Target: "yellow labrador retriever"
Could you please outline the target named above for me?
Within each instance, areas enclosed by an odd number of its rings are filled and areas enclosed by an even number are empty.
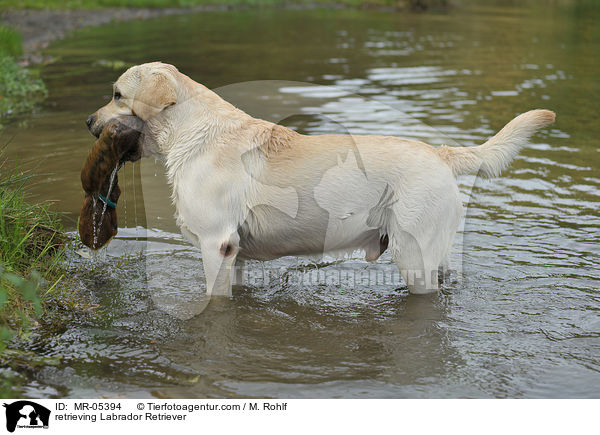
[[[554,121],[555,113],[545,110],[535,110],[519,115],[483,145],[472,147],[433,147],[422,142],[394,137],[337,135],[302,135],[282,126],[251,117],[168,64],[153,62],[129,68],[115,83],[113,99],[88,118],[89,129],[97,137],[108,121],[122,115],[136,115],[145,122],[141,147],[144,156],[157,155],[164,158],[180,229],[190,241],[201,248],[208,294],[230,295],[235,260],[253,259],[266,260],[288,255],[307,255],[363,249],[369,261],[376,260],[388,247],[411,293],[427,293],[438,289],[438,268],[447,255],[463,214],[463,209],[456,181],[457,176],[478,171],[483,176],[494,177],[507,167],[534,132]]]

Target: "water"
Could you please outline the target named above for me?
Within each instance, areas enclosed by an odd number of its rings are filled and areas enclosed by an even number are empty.
[[[493,7],[455,10],[448,14],[395,14],[366,11],[231,11],[172,17],[86,29],[48,49],[59,60],[42,71],[51,95],[42,110],[19,126],[17,121],[6,129],[3,138],[15,134],[9,151],[23,163],[44,161],[37,171],[47,173],[31,192],[39,198],[58,200],[56,208],[67,213],[66,225],[72,230],[83,198],[78,174],[93,140],[85,128],[84,119],[110,98],[111,84],[120,73],[94,64],[99,59],[117,59],[132,63],[159,60],[171,63],[255,116],[277,120],[304,133],[342,132],[401,135],[437,143],[480,144],[518,113],[535,107],[556,110],[558,122],[537,136],[502,177],[488,181],[466,177],[459,182],[469,211],[451,260],[455,270],[438,295],[410,297],[402,284],[303,282],[296,277],[339,270],[368,271],[389,266],[389,255],[371,267],[357,257],[343,261],[284,258],[266,265],[279,273],[277,279],[234,288],[234,299],[212,303],[197,316],[203,304],[200,253],[179,237],[161,165],[148,159],[121,169],[128,174],[122,193],[129,200],[126,213],[119,209],[119,236],[112,242],[104,263],[96,265],[83,290],[99,307],[96,315],[75,320],[62,331],[39,332],[29,347],[45,356],[62,356],[61,364],[28,374],[26,394],[36,397],[141,396],[172,397],[600,397],[600,255],[599,240],[600,170],[598,103],[600,99],[600,44],[599,9],[579,5],[544,8]],[[262,82],[249,87],[240,83],[256,80],[283,80],[287,83]],[[315,89],[308,83],[335,86]]]

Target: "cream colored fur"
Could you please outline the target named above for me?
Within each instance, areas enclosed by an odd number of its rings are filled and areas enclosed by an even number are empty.
[[[306,255],[363,249],[369,261],[377,259],[388,241],[392,256],[412,293],[425,293],[438,289],[438,268],[447,256],[463,214],[463,209],[455,176],[476,171],[493,178],[505,169],[534,131],[554,121],[554,113],[544,110],[534,110],[518,116],[486,143],[477,147],[432,147],[422,142],[394,137],[337,135],[301,135],[289,129],[251,116],[236,108],[205,87],[181,73],[173,66],[155,62],[130,68],[115,82],[115,90],[122,95],[97,111],[90,130],[97,135],[107,121],[119,115],[135,114],[146,121],[143,146],[144,155],[159,155],[164,159],[182,234],[202,249],[208,294],[231,295],[232,269],[237,261],[247,259],[267,260],[287,255]]]

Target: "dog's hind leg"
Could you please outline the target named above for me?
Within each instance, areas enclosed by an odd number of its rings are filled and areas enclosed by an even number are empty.
[[[244,273],[245,261],[238,258],[237,258],[234,264],[234,269],[232,277],[233,277],[232,281],[232,285],[240,285],[240,286],[244,284]]]
[[[463,213],[463,209],[456,184],[448,184],[452,179],[448,175],[448,182],[439,186],[433,186],[435,195],[429,194],[428,203],[424,205],[420,201],[408,202],[398,202],[401,206],[396,207],[386,226],[390,239],[390,249],[393,258],[405,280],[410,292],[416,294],[430,293],[438,290],[439,267],[446,262],[458,227]]]
[[[410,234],[406,232],[403,232],[392,239],[391,251],[393,259],[401,273],[411,294],[423,294],[437,291],[438,287],[437,275],[439,262],[436,262],[434,256],[425,250],[426,247]]]
[[[405,231],[401,231],[391,239],[390,247],[393,259],[400,271],[410,292],[414,294],[423,294],[438,291],[438,278],[444,275],[440,273],[440,268],[446,264],[447,257],[454,235],[453,231],[436,235],[433,231],[418,235],[420,239]]]

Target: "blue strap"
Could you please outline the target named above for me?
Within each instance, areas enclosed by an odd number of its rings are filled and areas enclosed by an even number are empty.
[[[101,194],[99,194],[99,199],[109,207],[113,209],[116,209],[117,205],[114,201],[113,203],[112,201]]]

